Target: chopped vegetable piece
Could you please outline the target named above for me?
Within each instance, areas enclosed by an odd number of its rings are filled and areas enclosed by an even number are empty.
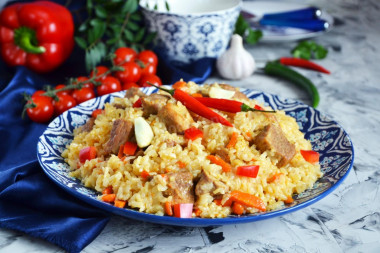
[[[286,200],[284,200],[285,205],[286,204],[290,204],[294,202],[293,198],[291,197],[293,196],[288,196]]]
[[[250,194],[235,190],[231,192],[230,199],[234,202],[238,202],[238,203],[249,207],[253,207],[261,211],[266,211],[266,206],[264,202],[258,197],[257,197],[254,195]]]
[[[112,186],[109,186],[105,188],[102,193],[103,195],[112,194],[113,193],[113,189]]]
[[[191,96],[196,97],[202,97],[204,96],[200,93],[194,93],[192,94],[191,95]]]
[[[301,154],[306,161],[310,163],[315,163],[319,162],[319,153],[312,150],[300,150]]]
[[[119,159],[122,159],[124,155],[123,153],[124,149],[124,145],[121,145],[119,149],[118,156]]]
[[[132,106],[134,108],[138,108],[142,107],[142,101],[140,97],[139,99],[134,102]]]
[[[187,164],[181,161],[178,161],[177,163],[178,167],[182,169],[186,167],[187,165]]]
[[[196,209],[195,208],[194,213],[196,217],[200,217],[200,216],[202,212],[200,209]]]
[[[227,148],[232,148],[236,145],[237,141],[238,134],[237,132],[233,132],[230,140],[226,147]]]
[[[239,166],[236,171],[236,174],[240,176],[250,177],[252,178],[256,178],[259,171],[259,165],[250,165],[246,166]]]
[[[217,205],[221,206],[222,204],[222,199],[214,199],[213,202]]]
[[[186,86],[186,82],[185,82],[181,80],[182,81],[178,81],[174,83],[172,87],[174,88],[172,89],[179,89],[185,86]]]
[[[97,109],[92,112],[92,116],[93,118],[97,118],[98,115],[103,113],[105,111],[101,109]]]
[[[116,198],[116,194],[107,194],[102,196],[102,201],[110,203],[113,203],[114,202]]]
[[[203,138],[203,132],[195,127],[191,127],[191,128],[185,130],[184,132],[184,136],[185,138],[193,141],[198,138]]]
[[[212,162],[211,163],[218,165],[222,167],[223,172],[230,172],[231,170],[231,165],[227,163],[221,158],[217,156],[212,155],[208,155],[207,158],[208,159]]]
[[[276,181],[278,179],[284,174],[280,172],[275,174],[274,175],[267,179],[267,183],[271,183]]]
[[[165,213],[169,216],[173,216],[173,212],[172,203],[168,201],[166,202],[165,203],[165,208],[164,206],[165,210]]]
[[[97,152],[96,148],[93,146],[89,146],[91,147],[87,147],[80,150],[79,155],[79,160],[81,163],[85,163],[86,160],[90,160],[96,158]]]
[[[124,145],[123,149],[123,153],[126,155],[134,155],[136,151],[138,146],[137,145],[136,143],[130,142],[127,141]]]
[[[183,203],[181,204],[175,204],[174,207],[174,216],[180,218],[192,218],[193,206],[193,204],[191,203]]]
[[[114,205],[116,207],[120,208],[124,208],[126,204],[126,201],[122,200],[115,200]]]
[[[148,172],[144,170],[143,170],[141,174],[141,177],[145,179],[149,177],[150,176],[149,172]]]
[[[234,202],[232,206],[232,212],[238,215],[242,215],[243,214],[245,210],[244,206],[238,203],[239,202]]]

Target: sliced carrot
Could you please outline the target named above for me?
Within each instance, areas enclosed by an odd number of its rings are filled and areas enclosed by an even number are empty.
[[[150,176],[149,172],[148,172],[144,170],[143,170],[141,174],[141,176],[144,180],[145,179]]]
[[[232,206],[232,212],[238,215],[242,215],[243,214],[245,210],[244,206],[238,203],[239,202],[234,202]]]
[[[274,175],[267,179],[267,183],[271,183],[276,181],[278,179],[284,174],[280,172],[275,174]]]
[[[177,164],[179,167],[180,168],[182,169],[186,167],[187,165],[187,164],[181,161],[178,161]]]
[[[200,209],[196,209],[195,208],[194,213],[196,217],[200,217],[200,216],[202,212]]]
[[[120,208],[124,208],[126,204],[126,201],[122,200],[115,200],[114,205],[116,207]]]
[[[115,201],[116,197],[116,194],[106,194],[102,196],[102,200],[105,202],[111,203]]]
[[[286,204],[290,204],[294,202],[293,198],[291,197],[293,196],[288,196],[286,200],[284,200],[285,205]]]
[[[252,135],[252,133],[250,132],[246,132],[246,135],[249,137],[253,136]]]
[[[214,199],[213,202],[217,205],[221,206],[222,204],[222,199]]]
[[[207,158],[208,159],[212,162],[211,163],[221,166],[223,171],[226,172],[230,172],[231,170],[231,165],[227,163],[221,158],[217,156],[212,155],[208,155]]]
[[[233,132],[229,142],[226,147],[227,148],[232,148],[236,145],[237,141],[238,134],[237,132]]]
[[[191,96],[196,97],[202,97],[204,96],[200,93],[194,93],[192,94],[191,95]]]
[[[186,86],[187,83],[181,80],[176,82],[175,82],[172,87],[174,88],[172,89],[179,89],[185,86]]]
[[[168,173],[172,172],[171,171],[169,168],[165,168],[165,172]]]
[[[118,157],[120,160],[123,156],[124,145],[121,145],[119,149],[118,156]]]
[[[93,118],[97,118],[98,115],[103,113],[105,111],[101,109],[97,109],[92,112],[92,116]]]
[[[239,202],[238,203],[249,207],[253,207],[261,211],[266,211],[266,206],[264,202],[258,197],[257,197],[254,195],[250,194],[235,190],[236,191],[232,191],[231,194],[230,199],[235,202]]]
[[[105,188],[102,193],[104,195],[108,194],[112,194],[113,193],[113,189],[112,186],[109,186]]]
[[[232,205],[233,201],[231,197],[229,198],[228,198],[223,204],[221,200],[221,202],[223,207],[230,207]]]
[[[166,202],[165,203],[165,207],[164,205],[165,213],[169,216],[173,216],[173,212],[172,203],[168,201]]]
[[[167,181],[168,177],[166,174],[160,174],[162,178],[166,181]]]

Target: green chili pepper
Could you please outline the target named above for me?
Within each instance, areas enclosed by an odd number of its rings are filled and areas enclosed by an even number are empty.
[[[277,62],[269,62],[265,65],[264,69],[264,73],[273,76],[279,77],[292,82],[298,86],[306,90],[309,95],[311,96],[312,100],[312,105],[315,109],[318,105],[320,99],[318,91],[316,87],[309,79],[297,72],[292,69],[281,64]]]

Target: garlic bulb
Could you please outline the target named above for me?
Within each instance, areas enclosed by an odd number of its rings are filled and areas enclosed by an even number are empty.
[[[225,51],[216,61],[216,67],[220,75],[224,78],[228,79],[237,80],[245,78],[253,74],[256,66],[254,59],[250,53],[244,49],[242,37],[240,35],[234,34],[231,39],[230,48]]]

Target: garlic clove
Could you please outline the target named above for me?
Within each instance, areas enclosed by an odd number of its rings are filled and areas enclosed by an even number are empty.
[[[211,87],[209,91],[209,96],[212,98],[231,99],[235,94],[235,91],[226,90],[221,88],[213,87]]]
[[[153,139],[154,135],[151,127],[146,121],[143,117],[139,117],[134,120],[134,128],[137,145],[141,148],[147,147],[151,142]]]
[[[230,48],[225,51],[216,61],[216,67],[219,73],[223,78],[228,79],[237,80],[245,78],[253,74],[255,70],[256,66],[254,59],[250,53],[244,49],[242,37],[240,35],[234,34],[231,39]]]

